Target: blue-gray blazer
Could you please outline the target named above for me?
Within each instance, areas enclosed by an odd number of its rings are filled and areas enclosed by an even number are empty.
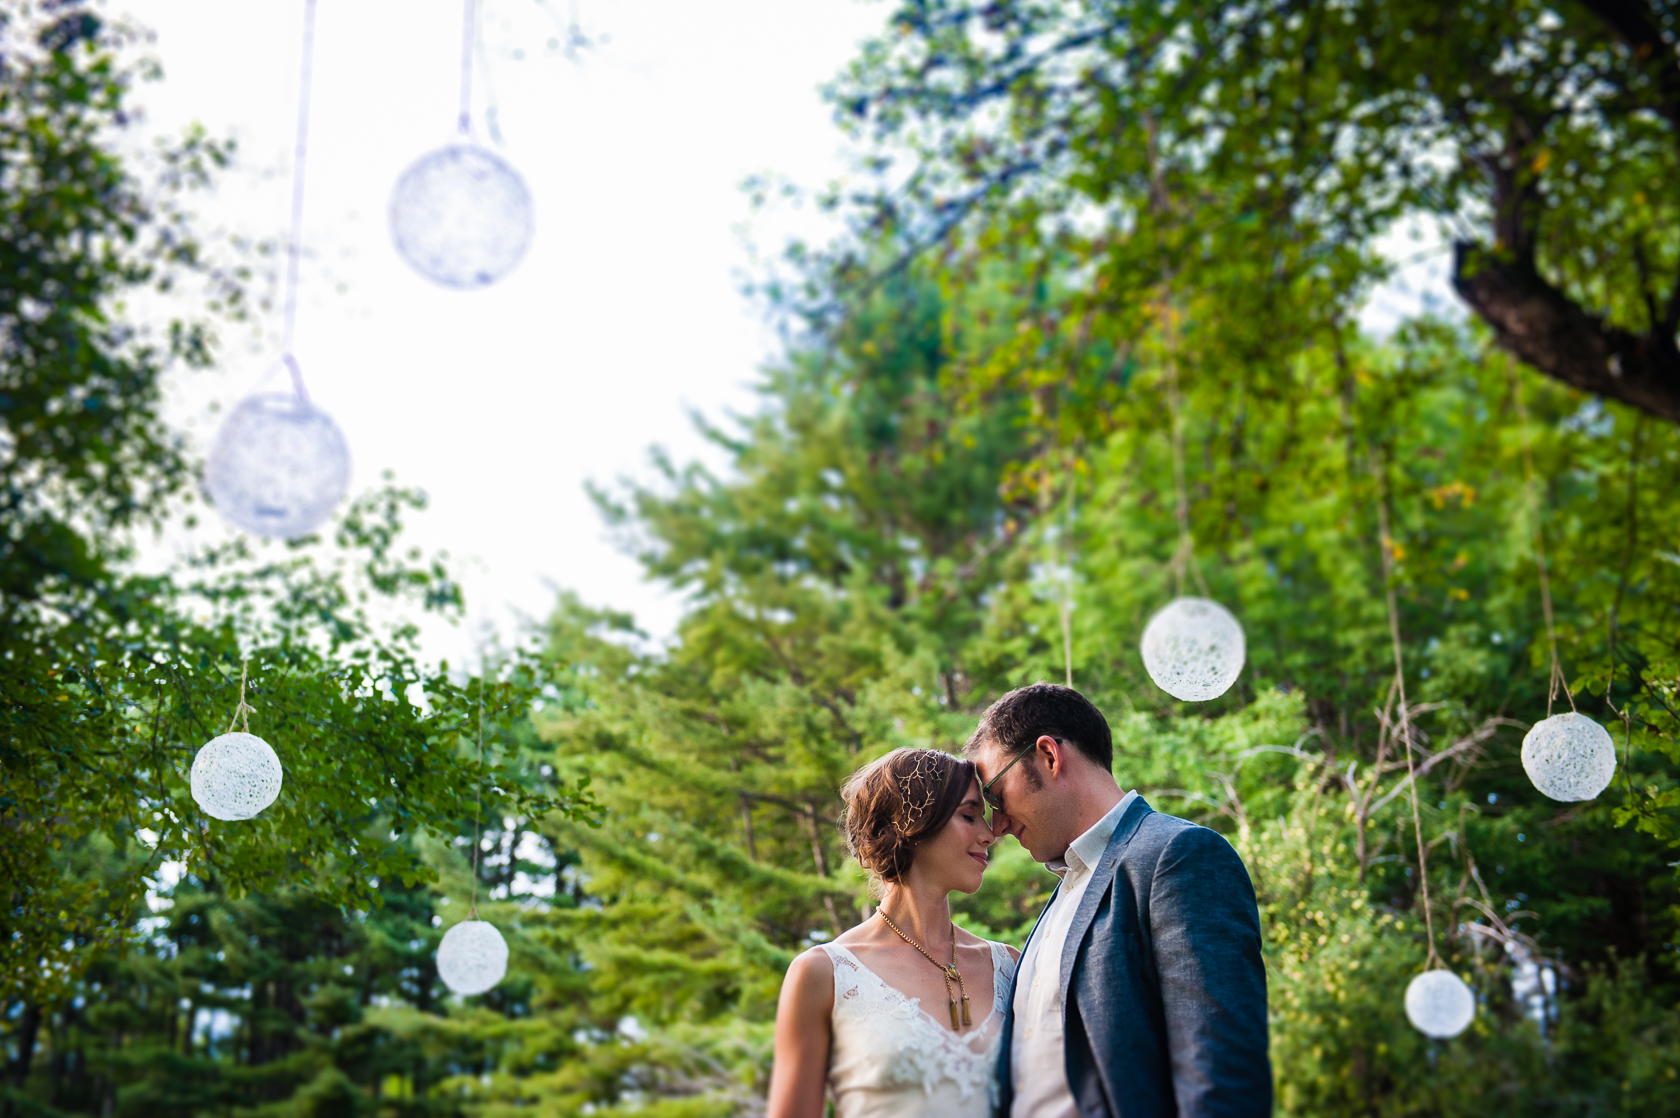
[[[1266,983],[1255,893],[1241,858],[1219,833],[1153,810],[1139,796],[1122,816],[1074,916],[1060,965],[1064,1002],[1065,1074],[1082,1118],[1263,1118],[1272,1112],[1272,1080],[1268,1055]],[[1007,1117],[1014,1094],[1011,1069],[1013,1005],[1005,1018],[999,1059],[1000,1115]]]

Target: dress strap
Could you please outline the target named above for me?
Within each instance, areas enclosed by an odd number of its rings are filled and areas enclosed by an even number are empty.
[[[835,965],[844,965],[854,968],[859,966],[860,962],[853,953],[843,946],[827,943],[814,945],[819,949],[823,951]]]
[[[862,995],[863,974],[866,970],[852,952],[842,946],[819,943],[818,947],[830,958],[833,973],[834,1011],[838,1014],[843,1003],[856,1003]]]
[[[1013,990],[1017,967],[1016,959],[1011,955],[1008,945],[992,940],[991,945],[994,968],[994,1012],[1005,1013],[1013,998]]]

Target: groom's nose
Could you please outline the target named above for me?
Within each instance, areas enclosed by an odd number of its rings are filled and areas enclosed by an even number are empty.
[[[1006,834],[1018,835],[1018,828],[1010,815],[1006,812],[999,810],[994,812],[991,823],[994,841]]]

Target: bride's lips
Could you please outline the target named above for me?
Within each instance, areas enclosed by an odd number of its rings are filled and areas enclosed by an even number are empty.
[[[983,869],[989,862],[988,857],[984,854],[975,853],[971,852],[970,856],[979,862]]]

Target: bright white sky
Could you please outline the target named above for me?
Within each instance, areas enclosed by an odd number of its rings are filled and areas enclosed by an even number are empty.
[[[529,255],[505,282],[469,294],[431,287],[396,257],[384,212],[395,179],[416,157],[452,139],[458,95],[461,0],[319,0],[302,282],[295,349],[313,396],[342,427],[354,451],[354,491],[375,485],[384,469],[430,493],[432,508],[411,524],[416,541],[452,553],[477,621],[509,631],[518,615],[543,617],[561,586],[591,602],[631,610],[655,636],[671,632],[680,605],[642,581],[636,563],[613,547],[583,483],[649,475],[648,447],[662,443],[681,461],[705,454],[687,415],[753,407],[749,385],[776,342],[739,286],[750,267],[746,239],[772,251],[790,231],[821,238],[827,228],[811,210],[785,210],[756,224],[739,183],[763,171],[815,188],[842,174],[842,139],[817,92],[886,16],[886,6],[849,0],[576,0],[481,0],[482,66],[475,80],[479,136],[493,102],[506,157],[524,176],[534,195],[538,231]],[[149,30],[166,78],[140,88],[147,134],[173,136],[192,121],[239,143],[239,162],[200,211],[207,226],[246,237],[279,238],[287,226],[303,0],[109,0],[109,10]],[[178,381],[173,413],[205,448],[216,426],[210,403],[228,407],[249,390],[278,354],[278,313],[225,340],[221,371]],[[570,62],[562,52],[573,10],[587,35],[608,40]],[[430,632],[429,651],[456,659],[472,645],[466,632]],[[263,259],[256,294],[277,295],[276,262]]]
[[[884,20],[888,6],[863,0],[480,0],[482,48],[475,86],[480,137],[493,104],[506,158],[523,173],[535,197],[537,232],[530,254],[506,281],[470,294],[434,288],[399,261],[390,244],[384,209],[394,180],[416,157],[452,139],[458,94],[461,0],[319,0],[297,354],[314,398],[340,423],[354,451],[354,491],[376,485],[383,470],[430,493],[432,509],[412,522],[411,537],[429,549],[448,549],[465,584],[476,630],[546,615],[560,586],[577,590],[587,602],[630,610],[655,638],[670,634],[681,604],[641,580],[638,565],[610,542],[583,483],[649,475],[648,447],[660,443],[680,461],[708,456],[687,416],[753,408],[748,386],[777,343],[739,287],[749,268],[748,241],[771,253],[790,232],[821,240],[830,228],[809,208],[753,219],[739,183],[763,171],[815,189],[843,173],[842,139],[817,91]],[[239,162],[200,210],[206,225],[225,234],[278,240],[287,222],[304,0],[109,0],[110,10],[151,31],[166,78],[140,89],[147,135],[175,135],[192,122],[239,143]],[[248,332],[229,331],[220,371],[180,379],[171,408],[204,450],[222,409],[249,391],[278,354],[278,313],[267,314]],[[1373,299],[1366,325],[1381,330],[1442,287],[1439,253]],[[428,630],[428,652],[458,662],[475,646],[472,632]],[[563,51],[573,13],[597,46],[568,61]],[[277,260],[261,259],[256,294],[278,296]],[[1420,246],[1396,236],[1391,254],[1403,260]]]

